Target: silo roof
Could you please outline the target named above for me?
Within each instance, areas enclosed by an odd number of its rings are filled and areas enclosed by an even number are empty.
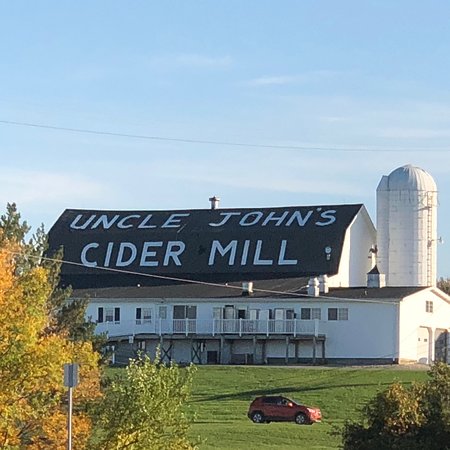
[[[406,165],[396,169],[388,176],[387,185],[388,190],[402,190],[425,191],[429,191],[433,192],[437,191],[436,183],[431,175],[421,168],[410,165]]]

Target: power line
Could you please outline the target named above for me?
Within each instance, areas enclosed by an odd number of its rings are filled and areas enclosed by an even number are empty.
[[[222,284],[220,283],[208,282],[183,278],[152,274],[101,266],[96,266],[91,268],[102,271],[153,278],[157,279],[180,282],[189,284],[237,290],[242,291],[242,286],[238,286],[226,283]],[[85,264],[67,260],[33,255],[25,252],[9,251],[7,253],[28,257],[39,261],[43,260],[62,264],[66,264],[86,268]],[[324,300],[346,301],[356,303],[392,304],[392,301],[387,301],[376,299],[351,298],[327,296],[319,297]],[[302,293],[289,291],[282,291],[263,289],[253,287],[253,291],[263,293],[269,294],[290,296],[300,298],[318,299],[306,293]]]
[[[131,271],[123,269],[99,266],[95,266],[90,269],[97,269],[103,271],[131,275],[135,275],[164,280],[173,281],[206,286],[242,290],[242,286],[237,286],[226,283],[225,284],[201,281],[175,277]],[[86,268],[84,264],[76,262],[42,256],[38,256],[21,252],[14,252],[12,251],[8,253],[28,257],[33,259],[71,265]],[[308,297],[308,295],[299,293],[290,292],[259,289],[254,289],[252,290],[264,293],[270,293],[280,295],[289,295],[299,297]]]
[[[122,269],[117,269],[99,266],[95,266],[96,269],[118,273],[148,277],[183,282],[193,284],[224,288],[241,290],[243,287],[234,285],[206,282],[160,275],[146,274],[139,272],[130,271]],[[335,297],[326,295],[328,296],[320,297],[324,301],[335,300],[342,302],[355,303],[382,304],[388,304],[392,305],[392,301],[385,301],[377,299],[370,299]],[[66,260],[34,255],[23,252],[11,251],[6,251],[11,254],[29,257],[40,261],[43,260],[52,262],[69,264],[77,266],[85,267],[83,264]],[[285,291],[278,291],[252,288],[256,292],[266,293],[280,295],[290,295],[296,297],[308,298],[318,300],[315,298],[307,294]],[[399,357],[399,346],[394,352],[376,356],[375,358],[392,358]],[[416,331],[415,329],[401,339],[399,345],[402,343],[407,341]],[[435,311],[436,313],[443,305],[441,303]]]
[[[0,124],[44,129],[94,135],[119,137],[146,140],[208,145],[219,145],[239,147],[258,148],[286,150],[313,151],[355,152],[387,152],[391,153],[418,152],[428,151],[439,152],[449,152],[450,148],[387,148],[379,147],[375,148],[365,147],[357,147],[353,148],[349,147],[306,146],[286,145],[279,145],[248,143],[228,141],[221,141],[198,139],[178,138],[163,136],[149,135],[145,135],[89,129],[57,126],[35,123],[4,120],[0,120]]]

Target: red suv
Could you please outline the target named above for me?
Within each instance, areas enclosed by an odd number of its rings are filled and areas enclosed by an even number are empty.
[[[322,420],[321,412],[319,408],[308,407],[300,404],[288,398],[281,396],[262,396],[253,400],[249,407],[248,416],[254,423],[269,423],[272,421],[293,421],[298,424],[311,424]]]

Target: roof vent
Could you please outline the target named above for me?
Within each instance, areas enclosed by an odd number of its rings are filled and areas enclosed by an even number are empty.
[[[319,282],[317,278],[318,277],[311,277],[308,282],[307,292],[309,296],[318,297],[319,295]]]
[[[322,293],[327,293],[329,292],[328,277],[326,274],[319,276],[319,292]]]
[[[219,208],[219,206],[220,198],[215,196],[211,197],[210,196],[209,200],[211,204],[211,209],[214,210]]]
[[[382,288],[386,286],[385,275],[380,273],[376,265],[367,273],[367,287],[370,288]]]
[[[242,291],[241,295],[244,296],[248,296],[253,295],[253,282],[242,282]]]

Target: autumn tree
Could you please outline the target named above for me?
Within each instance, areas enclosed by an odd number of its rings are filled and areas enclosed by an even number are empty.
[[[63,364],[69,362],[80,363],[80,384],[74,391],[74,448],[84,449],[90,435],[91,421],[87,413],[89,403],[100,396],[98,354],[93,351],[91,341],[70,339],[70,328],[59,327],[53,309],[58,266],[40,258],[45,245],[44,231],[26,242],[26,235],[29,230],[25,222],[21,222],[20,217],[14,205],[8,205],[7,213],[0,218],[0,449],[59,450],[65,449],[66,391],[63,385]]]
[[[415,383],[409,389],[398,383],[392,384],[388,389],[378,394],[364,407],[362,421],[355,423],[347,423],[343,430],[343,449],[348,450],[389,450],[393,449],[404,450],[443,450],[450,449],[450,367],[443,363],[437,363],[428,371],[429,379],[426,383]]]
[[[31,229],[26,221],[22,220],[15,203],[7,203],[6,213],[0,216],[0,245],[7,243],[15,244],[20,251],[16,252],[14,259],[17,272],[22,274],[36,267],[44,267],[47,271],[47,278],[51,289],[46,301],[47,317],[46,332],[51,333],[67,333],[70,340],[92,342],[96,351],[100,351],[106,341],[105,336],[95,334],[95,323],[90,320],[86,319],[86,310],[89,302],[89,298],[77,299],[72,299],[72,290],[70,286],[64,288],[60,287],[60,271],[63,258],[63,248],[51,255],[47,255],[47,235],[42,224],[32,236],[28,236]]]
[[[187,450],[196,448],[194,444],[189,442],[187,435],[189,427],[189,421],[183,410],[190,393],[191,384],[195,368],[191,366],[186,368],[180,368],[176,364],[166,365],[162,364],[158,356],[152,362],[148,356],[140,356],[138,359],[131,361],[129,366],[112,380],[105,390],[104,398],[99,407],[98,414],[99,419],[92,446],[97,450]]]
[[[30,228],[22,220],[13,203],[8,205],[6,214],[0,217],[0,449],[17,450],[64,450],[66,443],[66,417],[67,409],[66,390],[63,386],[63,364],[69,362],[80,363],[80,383],[74,390],[73,447],[78,450],[89,449],[109,450],[190,449],[196,448],[187,438],[189,422],[184,413],[185,403],[189,395],[194,367],[182,369],[175,365],[164,366],[157,357],[153,363],[147,356],[136,360],[117,378],[107,385],[103,397],[100,391],[99,356],[93,349],[92,338],[94,330],[92,324],[85,320],[86,299],[70,303],[71,290],[59,288],[59,271],[62,252],[51,258],[43,257],[47,240],[42,226],[33,237],[27,238]]]

